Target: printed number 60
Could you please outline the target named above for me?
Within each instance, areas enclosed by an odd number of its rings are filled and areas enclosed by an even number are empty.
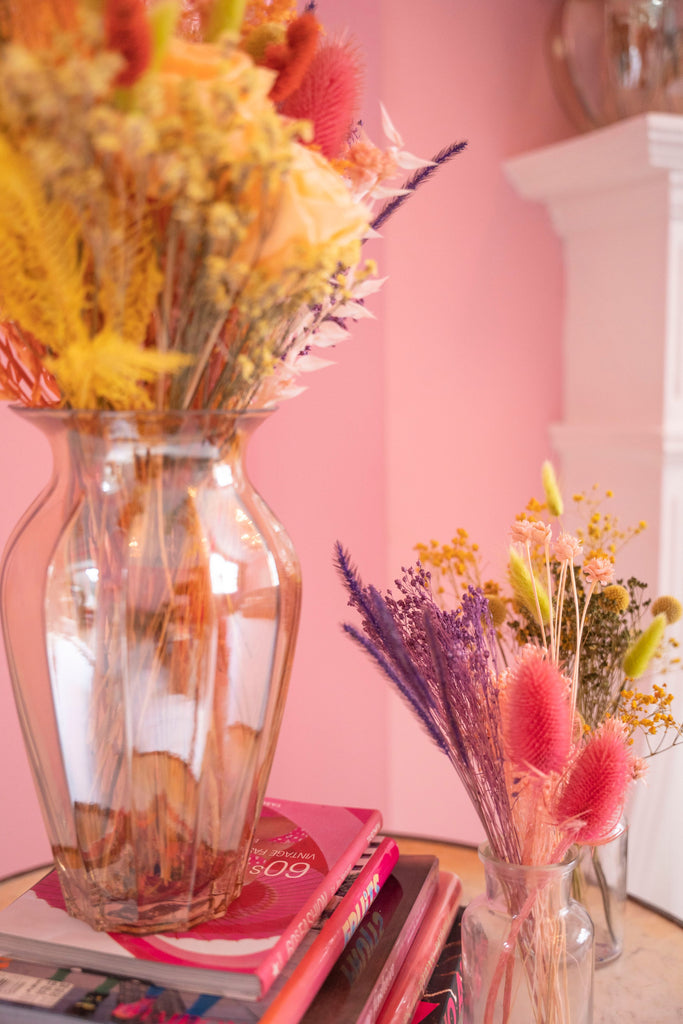
[[[253,865],[250,870],[250,874],[261,874],[265,877],[273,878],[284,874],[285,877],[294,879],[303,877],[310,868],[310,864],[305,862],[292,862],[284,860],[276,860],[268,863],[265,867],[262,865]]]

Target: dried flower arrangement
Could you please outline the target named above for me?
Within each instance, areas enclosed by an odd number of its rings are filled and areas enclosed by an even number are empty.
[[[553,526],[539,516],[546,509],[555,519],[562,514],[562,502],[552,466],[546,463],[543,474],[547,501],[513,523],[509,578],[512,594],[506,598],[499,583],[482,583],[478,549],[461,530],[450,546],[418,546],[422,560],[395,581],[396,594],[364,585],[340,544],[335,559],[352,607],[361,617],[360,627],[346,623],[344,630],[372,657],[406,701],[429,736],[451,761],[476,809],[494,858],[512,865],[560,864],[575,845],[599,846],[616,835],[630,784],[644,774],[646,764],[632,749],[634,729],[675,731],[674,744],[681,734],[670,715],[663,686],[654,692],[662,707],[644,719],[636,714],[628,681],[643,674],[659,645],[666,625],[681,612],[674,598],[655,601],[652,625],[639,626],[644,600],[637,601],[632,620],[623,620],[628,598],[643,586],[612,584],[614,552],[593,548],[580,567],[575,564],[582,550],[581,539],[561,530],[553,543]],[[563,940],[550,924],[549,896],[540,889],[527,900],[511,888],[507,897],[516,922],[486,998],[487,1014],[492,1013],[507,959],[520,943],[536,1021],[566,1020],[558,962],[548,951]],[[601,682],[595,672],[607,650],[608,677]],[[445,601],[443,583],[452,582],[455,600]],[[441,593],[434,593],[428,565],[434,568]],[[530,946],[542,942],[545,953],[529,957]],[[592,514],[589,531],[595,540],[598,522]],[[616,528],[609,521],[601,536]]]
[[[386,149],[375,147],[357,123],[361,92],[360,56],[351,40],[327,37],[311,3],[299,14],[294,0],[39,0],[34,4],[1,0],[0,11],[0,395],[27,404],[78,408],[231,409],[265,405],[298,392],[298,375],[326,364],[311,351],[345,339],[349,322],[366,315],[365,298],[380,286],[372,262],[361,259],[361,244],[437,168],[463,149],[463,142],[447,147],[430,162],[410,156],[385,112]],[[413,174],[399,190],[391,182],[403,169]]]
[[[607,719],[617,719],[626,727],[631,744],[637,741],[644,759],[676,746],[683,738],[683,725],[672,714],[673,695],[668,688],[665,676],[679,667],[678,641],[665,630],[682,616],[681,603],[667,594],[650,599],[647,584],[634,577],[614,581],[615,559],[624,546],[647,528],[644,520],[625,528],[604,505],[614,498],[610,489],[603,493],[597,485],[573,495],[574,516],[578,521],[575,538],[564,533],[560,524],[564,504],[551,463],[543,466],[544,499],[531,499],[513,527],[507,581],[483,580],[480,550],[462,528],[449,543],[432,542],[415,546],[421,562],[432,574],[436,598],[444,608],[458,601],[464,587],[479,586],[487,596],[501,658],[507,663],[526,642],[544,643],[545,632],[556,660],[575,681],[576,706],[585,730],[594,730]],[[654,677],[649,688],[641,691],[634,682],[647,674]],[[549,594],[554,592],[555,622],[549,622]],[[554,525],[558,535],[551,551],[549,530]],[[573,564],[582,555],[582,565]]]

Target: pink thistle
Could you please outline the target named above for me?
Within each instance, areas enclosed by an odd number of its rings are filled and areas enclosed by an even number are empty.
[[[615,825],[621,813],[629,783],[634,776],[634,761],[628,751],[626,731],[621,723],[609,718],[591,736],[569,771],[556,802],[554,811],[556,820],[562,827],[575,829],[575,842],[594,846],[605,840]]]
[[[105,35],[107,48],[119,52],[125,60],[125,64],[115,79],[115,84],[124,87],[133,85],[148,68],[152,53],[152,33],[145,6],[144,0],[106,0],[104,14]]]
[[[583,573],[588,582],[592,585],[600,584],[605,585],[610,583],[614,576],[614,565],[608,558],[602,557],[594,557],[585,562],[583,566]]]
[[[545,659],[540,649],[530,648],[518,661],[506,678],[503,714],[503,733],[505,749],[513,765],[532,769],[543,774],[561,771],[566,765],[570,749],[572,728],[568,682],[553,663]]]
[[[334,159],[341,155],[358,114],[361,90],[361,70],[359,58],[355,47],[348,41],[328,41],[319,46],[300,86],[279,105],[280,112],[292,118],[309,120],[313,124],[314,134],[313,142],[327,159]]]
[[[572,563],[582,553],[582,546],[580,541],[574,536],[566,532],[562,532],[554,543],[553,554],[558,561],[562,562],[566,561]]]

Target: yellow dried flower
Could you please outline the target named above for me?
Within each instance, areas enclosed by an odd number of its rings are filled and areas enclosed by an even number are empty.
[[[505,601],[502,598],[492,595],[487,598],[489,610],[494,628],[499,628],[505,622],[507,615],[507,609]]]
[[[264,22],[248,33],[243,41],[242,45],[246,52],[251,56],[255,63],[259,64],[263,62],[266,50],[269,45],[283,43],[285,36],[285,27],[275,22]]]
[[[683,607],[680,601],[674,597],[669,595],[663,595],[655,599],[651,608],[653,615],[664,614],[668,624],[672,624],[680,620],[683,613]]]
[[[602,595],[610,604],[615,612],[623,612],[628,608],[630,601],[630,597],[627,589],[619,584],[610,584],[602,590]]]

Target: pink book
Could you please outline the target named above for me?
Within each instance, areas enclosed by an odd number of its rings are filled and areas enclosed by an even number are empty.
[[[98,932],[67,914],[54,871],[0,913],[0,952],[31,960],[137,977],[162,986],[256,1001],[264,996],[381,826],[380,811],[266,799],[253,843],[243,891],[224,917],[184,932],[142,936]]]
[[[462,887],[460,878],[451,872],[440,871],[437,891],[425,915],[418,934],[408,952],[402,966],[377,1018],[376,1024],[410,1024],[416,1007],[429,980],[450,932],[460,903]]]
[[[301,1019],[302,1024],[373,1024],[399,972],[424,918],[438,885],[438,862],[435,856],[399,856],[397,863],[377,897]]]
[[[394,840],[385,837],[369,868],[359,874],[343,898],[343,905],[335,910],[325,923],[307,951],[305,957],[277,995],[261,1018],[261,1024],[298,1024],[336,961],[356,931],[364,916],[379,894],[383,885],[397,861],[399,850]]]

